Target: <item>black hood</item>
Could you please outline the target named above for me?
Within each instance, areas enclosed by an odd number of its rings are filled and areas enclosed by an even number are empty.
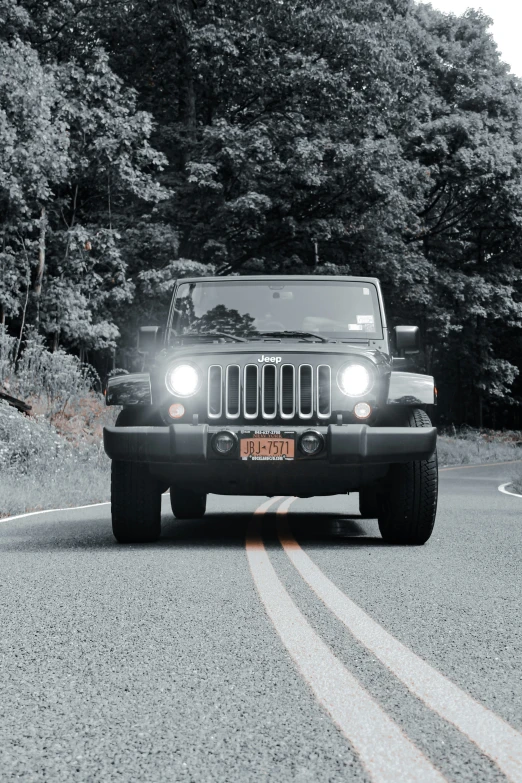
[[[189,359],[199,357],[212,357],[214,361],[220,355],[232,359],[242,357],[247,361],[253,361],[263,356],[284,356],[295,355],[313,357],[317,359],[333,356],[339,357],[364,356],[379,365],[390,363],[390,358],[377,347],[371,347],[368,341],[362,344],[334,342],[309,342],[285,340],[281,342],[256,340],[251,342],[240,342],[218,343],[207,342],[195,343],[184,346],[174,346],[163,350],[157,357],[157,363],[163,364],[185,358]]]

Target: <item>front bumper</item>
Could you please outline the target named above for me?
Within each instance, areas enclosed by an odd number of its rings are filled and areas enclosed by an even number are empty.
[[[318,456],[306,456],[296,453],[296,458],[292,463],[317,461],[353,465],[400,463],[426,459],[435,452],[437,435],[436,428],[373,427],[363,424],[351,424],[322,427],[262,427],[255,430],[265,429],[270,432],[295,433],[296,440],[305,432],[311,429],[322,434],[325,439],[325,448]],[[210,462],[242,462],[237,453],[224,456],[217,455],[212,449],[211,439],[214,434],[224,429],[235,432],[239,437],[242,432],[251,432],[254,427],[218,427],[205,424],[198,425],[179,424],[161,427],[104,427],[104,446],[107,454],[112,460],[148,463],[166,463],[190,465]]]

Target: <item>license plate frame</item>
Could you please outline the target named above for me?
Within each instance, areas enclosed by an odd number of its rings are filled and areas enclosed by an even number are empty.
[[[295,433],[291,432],[270,432],[248,431],[240,433],[239,442],[239,451],[240,459],[244,461],[262,461],[273,462],[280,461],[284,462],[289,461],[294,461],[296,448]]]

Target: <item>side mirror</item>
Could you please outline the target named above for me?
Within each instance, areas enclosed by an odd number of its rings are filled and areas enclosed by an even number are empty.
[[[144,354],[150,354],[155,352],[157,347],[157,339],[160,327],[156,326],[145,326],[139,328],[138,335],[138,352]]]
[[[420,336],[419,327],[415,326],[396,326],[394,330],[396,351],[400,354],[417,354],[420,350]]]

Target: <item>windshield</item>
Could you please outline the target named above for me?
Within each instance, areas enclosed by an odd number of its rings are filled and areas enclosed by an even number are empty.
[[[180,284],[177,290],[172,328],[178,336],[217,334],[262,340],[264,333],[272,332],[274,336],[283,339],[287,336],[299,339],[312,339],[319,336],[329,339],[370,340],[383,337],[376,287],[367,282],[335,281],[285,281],[249,281],[229,280]]]

